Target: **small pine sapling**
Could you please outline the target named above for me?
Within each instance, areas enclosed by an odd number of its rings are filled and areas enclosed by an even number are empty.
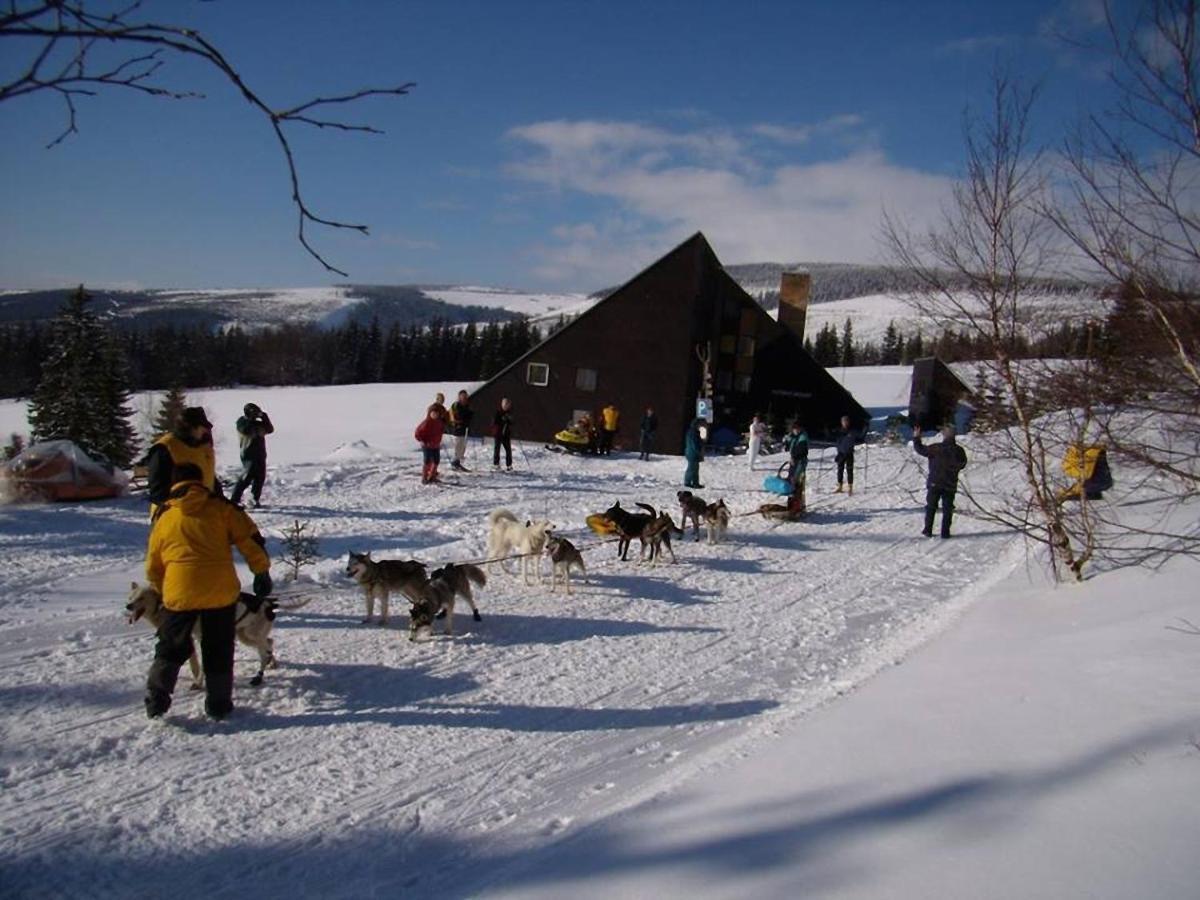
[[[301,523],[297,518],[291,527],[284,529],[280,532],[285,550],[283,561],[290,569],[289,580],[296,581],[299,576],[300,569],[304,566],[313,564],[318,559],[318,541],[314,534],[308,533],[309,523]]]

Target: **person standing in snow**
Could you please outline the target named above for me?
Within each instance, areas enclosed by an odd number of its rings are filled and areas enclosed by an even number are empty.
[[[201,473],[200,479],[206,489],[221,494],[221,486],[215,475],[215,454],[212,436],[212,425],[202,407],[186,407],[181,413],[172,431],[158,438],[141,461],[147,468],[147,482],[152,518],[158,505],[165,502],[172,486],[172,476],[176,466],[189,463],[197,466]]]
[[[932,537],[933,524],[939,502],[942,508],[940,537],[944,539],[949,538],[952,520],[959,473],[967,464],[967,457],[963,448],[957,443],[953,425],[947,425],[942,430],[942,441],[938,444],[927,446],[922,443],[919,428],[914,428],[912,445],[915,452],[929,460],[924,524],[922,535]]]
[[[444,434],[445,423],[443,417],[444,407],[436,402],[428,406],[426,416],[417,426],[414,432],[414,436],[421,446],[423,455],[422,484],[434,483],[438,481],[438,468],[440,461],[440,449]]]
[[[685,435],[685,457],[687,461],[684,478],[684,487],[700,489],[705,486],[699,482],[699,465],[703,458],[703,451],[704,439],[701,429],[707,424],[705,418],[697,417],[692,421]]]
[[[651,406],[647,406],[640,424],[640,442],[639,446],[640,452],[639,459],[648,461],[656,432],[658,423],[656,414]]]
[[[748,446],[749,466],[752,472],[755,468],[757,458],[761,450],[762,443],[768,432],[767,425],[758,414],[754,414],[750,424],[748,434]]]
[[[214,719],[224,719],[233,709],[232,699],[236,604],[241,588],[233,563],[232,546],[236,546],[254,574],[253,591],[262,598],[273,590],[265,541],[252,520],[240,507],[206,489],[200,468],[188,462],[173,470],[172,487],[164,504],[158,507],[150,532],[145,565],[146,578],[162,596],[163,607],[153,662],[148,673],[144,703],[148,718],[159,718],[169,710],[179,671],[193,652],[192,628],[199,622],[202,664],[205,677],[205,714]]]
[[[788,435],[784,439],[783,443],[789,454],[789,468],[787,478],[793,486],[794,491],[803,492],[809,453],[809,441],[807,433],[801,422],[797,419],[792,425]]]
[[[511,443],[513,419],[511,413],[511,400],[506,397],[501,400],[500,406],[494,414],[492,426],[494,442],[493,453],[493,468],[499,470],[501,447],[505,452],[506,470],[512,472],[512,456]]]
[[[243,416],[236,421],[236,429],[239,436],[241,461],[243,465],[243,472],[232,492],[230,500],[235,503],[239,503],[246,488],[250,486],[254,508],[259,507],[261,495],[266,475],[266,436],[274,433],[274,428],[269,416],[254,403],[244,405]]]
[[[851,427],[851,419],[847,416],[841,416],[841,427],[842,431],[836,443],[835,461],[837,465],[837,487],[835,492],[842,492],[844,479],[847,486],[847,492],[853,495],[854,473],[854,453],[857,436]]]
[[[618,428],[619,418],[619,410],[614,404],[610,403],[602,409],[603,430],[601,436],[599,452],[603,455],[610,455]]]
[[[464,390],[459,390],[456,401],[451,405],[449,412],[449,425],[451,432],[455,439],[454,446],[454,455],[451,465],[452,469],[459,471],[464,471],[463,460],[465,456],[469,431],[474,412],[470,405],[468,392]]]

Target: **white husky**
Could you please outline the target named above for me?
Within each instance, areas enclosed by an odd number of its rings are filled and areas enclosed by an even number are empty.
[[[542,580],[541,557],[553,525],[545,520],[529,521],[522,525],[512,513],[505,509],[496,509],[488,514],[489,529],[487,547],[487,556],[493,566],[500,560],[501,567],[505,568],[501,558],[517,554],[521,555],[521,571],[528,585]]]

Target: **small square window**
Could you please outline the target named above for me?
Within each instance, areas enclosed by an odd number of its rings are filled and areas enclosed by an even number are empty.
[[[744,335],[739,338],[738,355],[742,357],[753,357],[755,354],[755,337]]]
[[[576,387],[580,390],[592,392],[596,391],[597,379],[598,375],[597,370],[586,368],[578,368],[576,375]]]
[[[751,392],[752,379],[750,375],[737,375],[735,378],[735,390],[740,393],[746,394]]]
[[[549,379],[549,368],[548,364],[530,362],[527,368],[527,381],[530,385],[539,386],[547,386]]]
[[[737,337],[732,334],[726,334],[721,336],[719,344],[719,353],[731,355],[735,352],[737,344]]]

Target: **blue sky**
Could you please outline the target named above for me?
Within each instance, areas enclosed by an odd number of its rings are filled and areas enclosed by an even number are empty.
[[[1053,145],[1086,108],[1105,101],[1105,84],[1095,59],[1056,38],[1058,32],[1096,36],[1096,0],[880,2],[454,2],[179,1],[145,3],[145,18],[194,27],[212,41],[268,102],[281,106],[370,86],[418,83],[408,97],[365,101],[344,117],[381,127],[383,136],[290,130],[308,202],[321,215],[370,225],[370,236],[312,228],[309,239],[356,283],[469,283],[539,290],[589,291],[620,282],[698,229],[706,233],[723,262],[880,261],[879,218],[885,205],[918,224],[932,220],[961,164],[963,111],[984,104],[995,60],[1042,87],[1034,137]],[[286,287],[340,283],[299,246],[286,171],[268,124],[227,85],[192,65],[172,61],[159,79],[165,86],[202,89],[205,100],[169,101],[116,92],[78,102],[79,135],[46,150],[65,122],[62,103],[48,95],[0,103],[0,287]]]

